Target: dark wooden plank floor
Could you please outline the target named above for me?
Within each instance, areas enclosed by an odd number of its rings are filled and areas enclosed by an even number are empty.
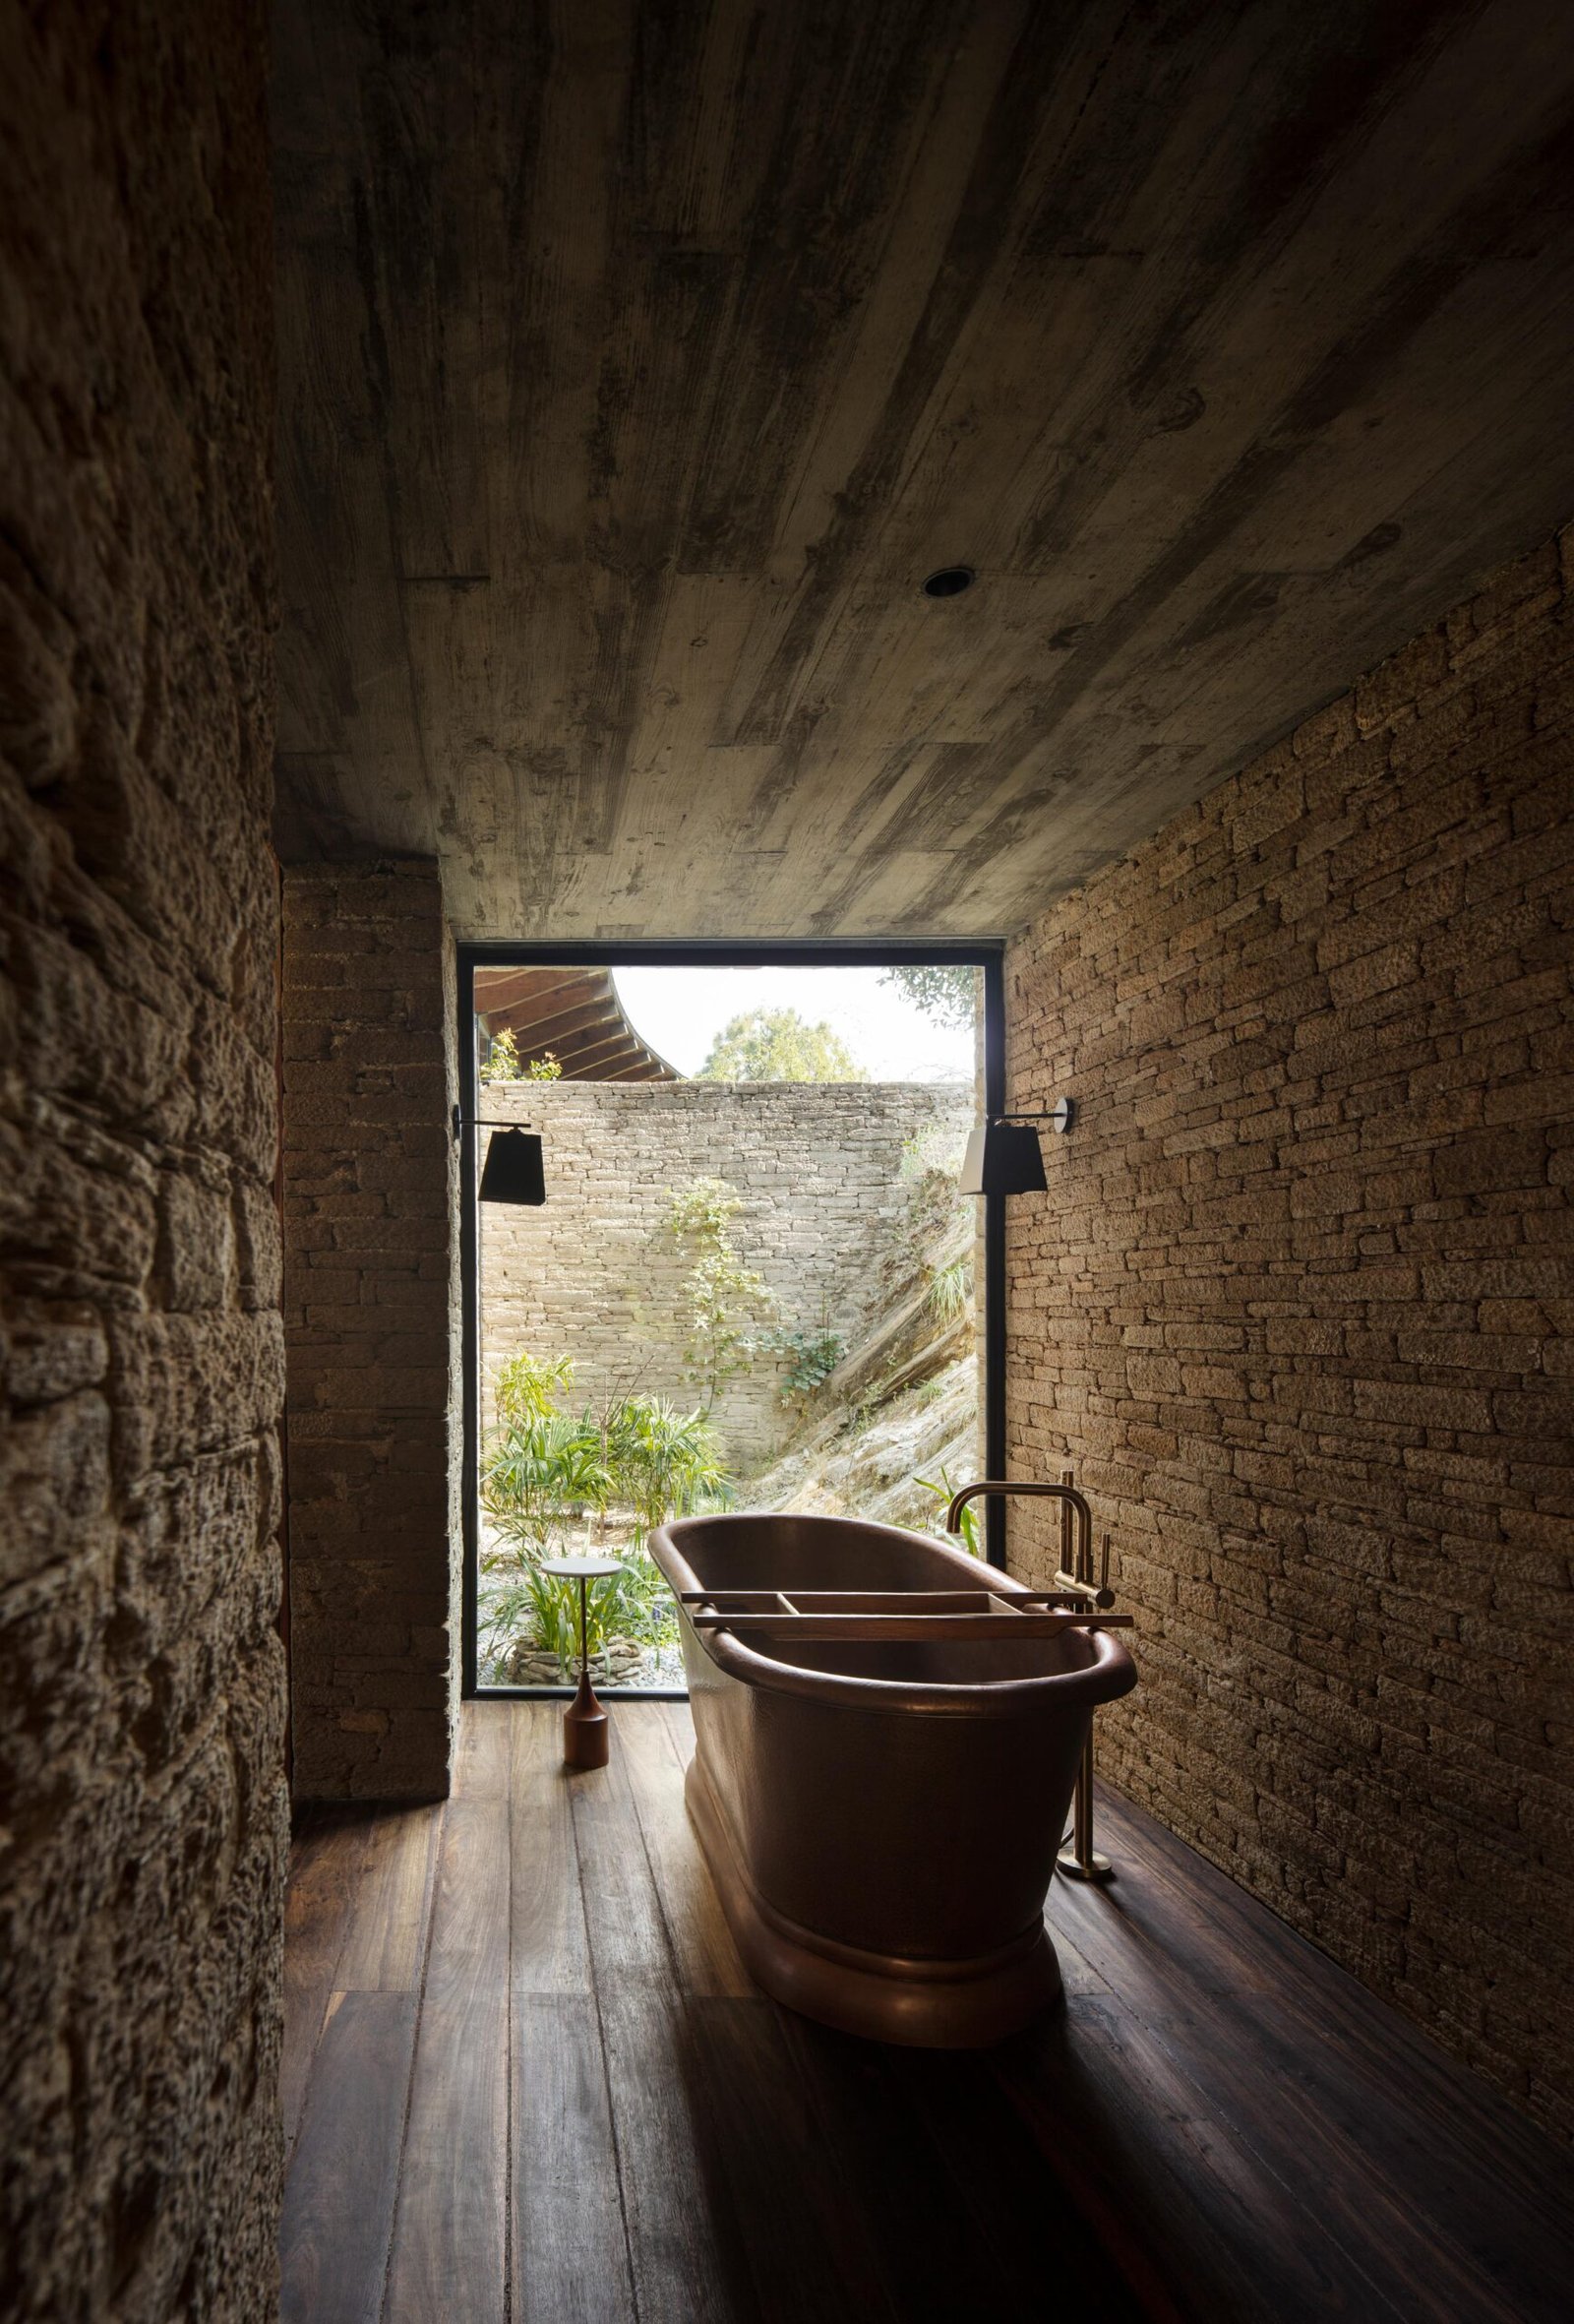
[[[1067,1983],[1067,2008],[992,2052],[961,2056],[885,2049],[831,2034],[764,2000],[742,1971],[681,1808],[688,1711],[655,1703],[617,1706],[612,1768],[569,1779],[558,1764],[556,1706],[514,1702],[467,1708],[454,1796],[445,1808],[307,1811],[297,1842],[287,1928],[285,2324],[834,2324],[1099,2317],[1227,2324],[1353,2318],[1387,2324],[1567,2324],[1574,2282],[1574,2167],[1489,2091],[1140,1812],[1107,1797],[1101,1837],[1121,1869],[1107,1891],[1056,1884],[1049,1915]]]

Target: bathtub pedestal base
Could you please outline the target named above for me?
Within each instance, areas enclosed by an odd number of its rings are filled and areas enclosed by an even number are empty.
[[[1094,1852],[1086,1863],[1082,1862],[1070,1847],[1058,1854],[1057,1865],[1062,1876],[1076,1880],[1101,1882],[1114,1878],[1114,1865],[1110,1859],[1098,1852]]]
[[[938,1962],[877,1954],[807,1930],[776,1912],[756,1890],[744,1868],[698,1755],[687,1769],[685,1799],[739,1953],[750,1973],[770,1996],[810,2018],[855,2036],[902,2046],[938,2049],[982,2049],[1023,2028],[1061,1995],[1059,1967],[1042,1924],[1011,1946],[976,1959]]]

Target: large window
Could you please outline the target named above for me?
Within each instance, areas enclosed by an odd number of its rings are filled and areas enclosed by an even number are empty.
[[[938,1531],[950,1490],[999,1463],[1000,1220],[956,1187],[963,1144],[983,1109],[1000,1104],[999,954],[989,948],[491,948],[461,954],[466,1438],[466,1689],[473,1692],[557,1690],[569,1681],[576,1602],[542,1560],[582,1550],[619,1560],[620,1574],[597,1594],[592,1629],[597,1691],[683,1691],[671,1603],[644,1545],[665,1517],[730,1506],[816,1510]],[[540,1138],[544,1201],[476,1200],[493,1140],[514,1127]]]

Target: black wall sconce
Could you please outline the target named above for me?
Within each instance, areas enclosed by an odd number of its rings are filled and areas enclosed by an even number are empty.
[[[452,1115],[454,1136],[456,1142],[464,1126],[493,1130],[477,1193],[477,1200],[537,1207],[546,1201],[543,1141],[540,1135],[521,1126],[472,1118],[467,1125],[456,1105]]]
[[[970,1134],[959,1180],[959,1191],[965,1194],[1012,1194],[1045,1190],[1047,1186],[1038,1131],[1031,1125],[1048,1121],[1059,1134],[1068,1131],[1075,1119],[1075,1102],[1065,1097],[1047,1112],[992,1116]]]

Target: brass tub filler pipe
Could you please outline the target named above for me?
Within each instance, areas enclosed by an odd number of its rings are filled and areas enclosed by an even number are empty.
[[[1061,1563],[1054,1578],[1059,1596],[1079,1600],[1093,1620],[1129,1626],[1129,1618],[1110,1617],[1116,1598],[1109,1585],[1111,1545],[1108,1533],[1103,1538],[1100,1579],[1094,1580],[1092,1512],[1086,1499],[1073,1486],[1067,1471],[1059,1484],[983,1480],[962,1489],[951,1498],[946,1515],[946,1532],[957,1535],[963,1509],[973,1498],[996,1496],[1057,1498],[1062,1511]],[[1080,1880],[1104,1881],[1114,1876],[1112,1861],[1095,1850],[1093,1842],[1094,1741],[1091,1716],[1075,1788],[1070,1847],[1062,1847],[1056,1861],[1063,1875]]]

